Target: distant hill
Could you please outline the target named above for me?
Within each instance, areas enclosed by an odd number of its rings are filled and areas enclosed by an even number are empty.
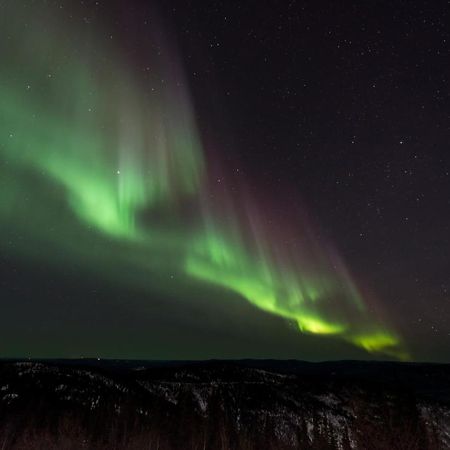
[[[418,450],[450,448],[450,365],[407,363],[350,361],[315,363],[296,361],[253,360],[227,361],[128,361],[80,360],[24,361],[3,360],[0,364],[0,449],[106,449],[183,449],[252,449],[257,450],[286,449],[399,449]]]

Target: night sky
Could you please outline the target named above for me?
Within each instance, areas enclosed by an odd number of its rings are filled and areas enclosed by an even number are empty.
[[[234,358],[385,359],[450,362],[450,89],[450,3],[445,1],[346,2],[322,1],[101,1],[0,0],[0,357],[85,357],[162,359]]]

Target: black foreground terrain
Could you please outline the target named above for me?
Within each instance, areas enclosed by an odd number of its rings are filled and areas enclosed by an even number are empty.
[[[60,361],[4,361],[0,363],[0,449],[160,449],[256,449],[391,449],[450,449],[450,365],[370,362],[342,362],[312,363],[289,361],[130,362],[125,361],[64,360]]]

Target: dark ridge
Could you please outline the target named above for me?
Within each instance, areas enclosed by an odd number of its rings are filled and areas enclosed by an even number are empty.
[[[157,449],[312,449],[411,449],[416,450],[450,448],[450,365],[441,364],[346,361],[314,363],[294,360],[284,361],[271,360],[145,361],[83,359],[73,360],[10,360],[0,360],[0,448],[5,449]]]

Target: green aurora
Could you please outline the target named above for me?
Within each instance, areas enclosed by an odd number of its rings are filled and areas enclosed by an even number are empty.
[[[215,190],[184,79],[174,51],[167,43],[157,42],[157,47],[163,49],[162,57],[154,56],[149,80],[135,72],[121,48],[105,29],[91,32],[80,41],[80,21],[69,20],[76,12],[49,6],[38,8],[33,2],[21,7],[11,1],[4,4],[0,26],[2,65],[0,73],[0,178],[1,182],[0,225],[2,230],[13,229],[25,237],[23,247],[12,250],[3,241],[3,251],[13,251],[18,258],[44,259],[59,264],[51,249],[64,255],[64,264],[80,264],[88,270],[121,283],[140,283],[151,293],[175,288],[166,281],[174,273],[180,281],[174,292],[193,284],[199,286],[215,285],[224,290],[223,303],[227,292],[237,294],[257,308],[296,324],[300,332],[340,338],[370,352],[408,358],[397,333],[368,306],[367,300],[332,247],[318,240],[304,219],[283,239],[267,225],[267,213],[243,192],[240,196],[225,195]]]

